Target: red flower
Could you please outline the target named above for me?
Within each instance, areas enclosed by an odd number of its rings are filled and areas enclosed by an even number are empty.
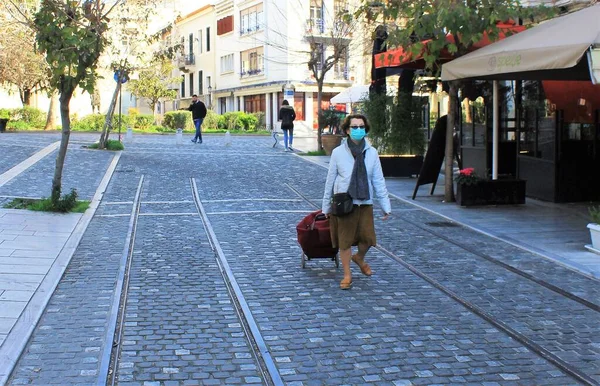
[[[472,176],[474,172],[474,168],[466,168],[459,171],[459,174],[465,176]]]

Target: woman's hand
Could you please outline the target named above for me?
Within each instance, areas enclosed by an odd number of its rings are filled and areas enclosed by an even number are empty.
[[[382,218],[383,221],[387,220],[389,218],[390,214],[391,213],[385,213],[384,211],[384,214]]]

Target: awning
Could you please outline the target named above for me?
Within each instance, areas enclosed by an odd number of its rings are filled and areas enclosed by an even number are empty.
[[[427,45],[432,39],[423,41],[424,45],[420,54],[415,56],[408,50],[404,50],[402,47],[379,54],[375,55],[375,68],[397,67],[416,70],[425,68],[425,61],[422,54],[427,50]],[[509,35],[518,33],[525,30],[525,26],[516,25],[513,23],[506,23],[504,24],[498,24],[498,35],[497,40],[503,39]],[[492,43],[487,33],[484,33],[482,39],[471,46],[470,51],[475,51]],[[450,61],[455,58],[453,54],[444,49],[439,58],[442,63]],[[449,34],[445,36],[448,43],[455,43],[454,35]]]
[[[586,80],[590,79],[586,53],[592,46],[600,46],[600,4],[596,4],[576,12],[547,21],[528,30],[495,43],[445,64],[442,69],[442,79],[447,81],[466,78],[507,80],[516,79],[531,79]]]

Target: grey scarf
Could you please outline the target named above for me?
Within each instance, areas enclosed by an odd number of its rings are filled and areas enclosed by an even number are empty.
[[[370,199],[368,180],[364,157],[366,144],[364,139],[357,144],[356,144],[348,137],[347,142],[348,146],[355,160],[351,178],[348,190],[348,192],[353,199],[364,200]]]

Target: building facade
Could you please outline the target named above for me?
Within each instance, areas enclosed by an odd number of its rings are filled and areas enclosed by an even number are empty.
[[[249,113],[265,113],[265,125],[271,129],[276,125],[278,112],[286,88],[296,111],[298,124],[311,130],[317,126],[317,83],[308,63],[315,49],[319,51],[319,64],[325,65],[329,56],[342,46],[344,52],[339,61],[326,72],[323,87],[323,106],[327,109],[330,98],[353,84],[366,84],[368,70],[364,62],[369,63],[370,38],[363,41],[357,38],[366,36],[358,23],[352,26],[341,23],[338,14],[351,11],[349,4],[359,2],[338,0],[305,0],[291,1],[269,0],[223,0],[212,6],[206,6],[187,15],[177,21],[173,37],[181,40],[184,48],[178,61],[178,65],[185,82],[181,85],[179,103],[184,105],[191,94],[196,93],[204,96],[207,106],[220,114],[231,111],[243,111]],[[203,43],[192,43],[196,39]]]

